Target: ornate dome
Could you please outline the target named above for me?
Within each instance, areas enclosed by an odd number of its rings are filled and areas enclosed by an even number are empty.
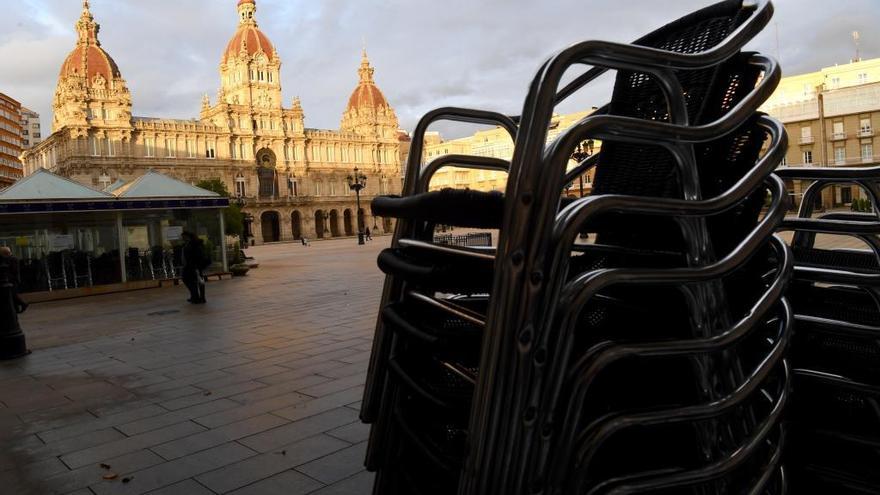
[[[80,77],[85,76],[90,81],[94,81],[99,74],[106,81],[111,81],[117,78],[121,78],[121,74],[116,63],[103,49],[96,45],[81,46],[76,47],[68,56],[62,65],[59,77],[79,76]]]
[[[374,109],[387,108],[390,106],[380,89],[376,85],[373,78],[375,70],[371,66],[365,49],[362,55],[362,60],[361,65],[358,71],[360,79],[358,85],[353,92],[349,100],[347,111],[365,109]]]
[[[254,15],[256,11],[256,0],[238,0],[239,26],[223,54],[222,63],[226,63],[230,58],[234,58],[245,52],[249,58],[263,52],[270,61],[277,57],[277,52],[268,37],[259,29]]]
[[[250,58],[258,53],[263,52],[270,60],[277,55],[274,47],[268,37],[259,29],[255,26],[241,26],[236,32],[230,41],[224,53],[223,60],[224,64],[229,58],[233,58],[245,51]]]
[[[347,132],[352,132],[363,135],[390,138],[395,137],[399,124],[394,111],[373,79],[375,69],[371,66],[364,48],[361,64],[358,70],[359,82],[349,99],[349,103],[343,115],[340,129]]]
[[[129,125],[131,114],[131,95],[116,63],[102,47],[98,37],[99,27],[91,13],[88,0],[83,0],[82,13],[75,26],[78,37],[76,46],[67,57],[61,67],[53,101],[53,132],[65,127],[79,130],[76,132],[87,133],[88,127],[107,126],[117,130]]]
[[[90,84],[97,79],[109,82],[122,77],[117,65],[110,55],[102,48],[98,39],[98,34],[100,27],[95,21],[89,9],[89,1],[85,0],[83,4],[83,12],[76,26],[78,34],[78,44],[65,60],[61,67],[59,77],[86,77]]]

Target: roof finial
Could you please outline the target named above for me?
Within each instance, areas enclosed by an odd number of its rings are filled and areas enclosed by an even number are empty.
[[[362,58],[360,67],[358,71],[361,83],[372,83],[373,79],[374,70],[371,66],[368,58],[365,39],[364,40],[364,44],[362,50]]]
[[[238,0],[237,7],[240,19],[239,20],[239,24],[247,24],[256,25],[255,13],[257,9],[256,0]]]
[[[83,8],[81,16],[76,25],[80,44],[86,44],[91,43],[96,45],[100,45],[97,39],[97,36],[99,28],[90,11],[90,0],[82,0]]]

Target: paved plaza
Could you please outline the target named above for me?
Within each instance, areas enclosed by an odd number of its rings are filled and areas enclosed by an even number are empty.
[[[34,354],[13,362],[0,363],[0,494],[47,494],[262,495],[283,494],[352,495],[370,493],[373,478],[361,466],[369,429],[357,420],[383,278],[375,263],[377,253],[391,241],[387,236],[359,248],[353,238],[312,243],[312,247],[285,243],[250,249],[261,265],[244,278],[208,283],[208,305],[189,306],[183,286],[32,305],[21,321]]]

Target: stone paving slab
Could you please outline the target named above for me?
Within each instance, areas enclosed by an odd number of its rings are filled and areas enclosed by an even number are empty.
[[[358,415],[383,276],[376,267],[375,258],[390,238],[359,246],[351,239],[316,242],[309,249],[293,243],[251,248],[262,266],[244,278],[208,283],[208,305],[188,306],[184,288],[167,288],[32,305],[21,321],[34,354],[0,366],[0,491],[22,495],[115,495],[119,494],[194,495],[232,493],[239,495],[270,495],[277,494],[364,495],[371,492],[372,475],[363,470],[363,457],[369,428],[359,422]]]

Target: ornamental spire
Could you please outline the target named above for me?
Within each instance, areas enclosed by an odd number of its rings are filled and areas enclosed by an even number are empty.
[[[81,16],[76,24],[76,28],[78,35],[78,44],[92,44],[100,46],[100,42],[98,40],[98,34],[100,27],[94,20],[94,18],[90,11],[90,4],[89,0],[83,0],[83,6]]]
[[[373,77],[375,69],[371,67],[368,57],[366,47],[365,45],[362,50],[362,59],[360,67],[358,71],[361,84],[368,83],[373,83]]]
[[[252,25],[256,26],[255,14],[257,9],[256,4],[256,0],[239,0],[237,7],[239,18],[239,25]]]

